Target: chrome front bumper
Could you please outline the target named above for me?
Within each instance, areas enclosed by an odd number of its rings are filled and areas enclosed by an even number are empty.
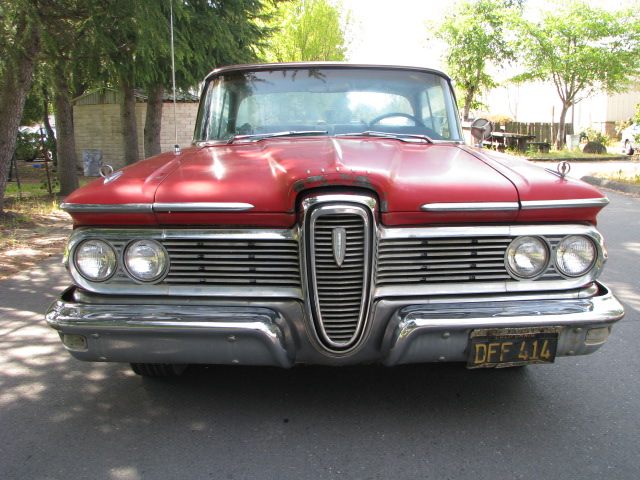
[[[591,329],[609,327],[624,316],[624,308],[604,285],[594,284],[584,289],[554,294],[483,295],[405,299],[381,299],[374,303],[363,346],[357,351],[341,356],[324,352],[314,343],[306,325],[304,307],[299,301],[290,299],[234,302],[184,298],[118,297],[116,305],[111,297],[92,295],[73,287],[66,290],[47,311],[46,319],[50,326],[57,330],[70,353],[79,360],[143,363],[181,363],[264,365],[288,367],[300,362],[333,365],[346,365],[377,361],[390,366],[409,363],[466,361],[470,333],[475,329],[560,326],[557,356],[589,354],[598,349],[605,341],[592,342],[587,335]]]

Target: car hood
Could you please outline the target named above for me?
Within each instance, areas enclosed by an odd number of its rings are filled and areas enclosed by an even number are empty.
[[[296,202],[300,197],[323,189],[338,192],[360,191],[377,197],[382,222],[391,225],[437,223],[517,221],[523,215],[522,202],[603,198],[595,189],[579,181],[563,178],[509,156],[489,155],[484,151],[453,144],[431,144],[406,142],[394,139],[366,138],[324,138],[268,139],[254,142],[225,145],[217,144],[187,149],[180,155],[164,154],[129,167],[110,182],[99,180],[69,196],[66,205],[108,205],[101,211],[112,216],[115,223],[125,221],[120,214],[127,210],[134,216],[144,215],[146,220],[137,223],[260,225],[286,226],[295,223]],[[593,221],[600,206],[584,208],[578,220]],[[68,208],[77,223],[84,224],[90,211]],[[535,221],[534,209],[528,209],[528,220]],[[554,213],[569,214],[561,208]],[[570,211],[575,219],[576,207]]]

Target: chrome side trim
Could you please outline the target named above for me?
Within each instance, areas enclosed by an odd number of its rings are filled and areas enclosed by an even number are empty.
[[[434,212],[475,212],[498,211],[515,211],[521,208],[524,210],[541,209],[578,208],[603,207],[610,203],[607,197],[602,198],[582,199],[554,200],[528,201],[519,202],[489,202],[467,203],[435,203],[425,204],[420,207],[421,211]]]
[[[582,208],[603,207],[609,204],[609,200],[606,196],[601,198],[579,199],[553,200],[527,201],[520,202],[522,210],[543,209],[552,209],[575,208]]]
[[[235,203],[215,202],[207,203],[204,202],[200,203],[153,203],[153,212],[231,212],[246,211],[255,208],[254,205],[246,203]]]
[[[90,204],[68,203],[62,203],[60,206],[61,209],[69,213],[151,213],[154,207],[150,204],[120,204],[114,205],[106,204]]]
[[[62,203],[59,207],[63,210],[70,213],[140,213],[163,212],[231,212],[246,211],[255,208],[253,205],[246,203],[232,203],[218,202],[216,203],[165,203],[143,204],[120,204],[116,205],[104,204],[90,204]]]
[[[397,228],[380,228],[378,233],[381,239],[418,238],[422,237],[431,238],[446,237],[493,236],[515,236],[532,235],[536,236],[555,235],[587,235],[598,239],[600,244],[601,234],[593,226],[574,224],[561,225],[511,225],[485,226],[419,227]]]
[[[434,212],[475,212],[498,211],[515,211],[519,209],[519,202],[480,202],[478,203],[432,203],[423,205],[419,208],[423,211]]]

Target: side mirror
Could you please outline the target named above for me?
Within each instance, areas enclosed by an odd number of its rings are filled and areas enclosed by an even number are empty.
[[[488,139],[491,135],[493,131],[493,125],[491,121],[487,119],[483,118],[479,118],[474,120],[470,127],[471,134],[478,142],[478,146],[482,148],[483,141]]]

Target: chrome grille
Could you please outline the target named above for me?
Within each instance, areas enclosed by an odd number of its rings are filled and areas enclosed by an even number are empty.
[[[378,252],[377,285],[425,284],[517,281],[507,273],[504,261],[506,249],[514,237],[510,236],[498,236],[494,237],[440,237],[426,238],[384,239],[380,241]],[[544,280],[561,279],[554,268],[550,267],[545,275],[538,279]],[[553,249],[559,240],[549,239]]]
[[[294,240],[203,240],[174,239],[161,241],[170,256],[170,269],[163,283],[175,285],[194,284],[221,285],[234,285],[299,286],[300,280],[298,254],[298,243]]]
[[[369,281],[371,240],[369,215],[366,208],[356,207],[320,207],[312,213],[310,223],[310,253],[309,257],[312,291],[312,301],[316,326],[322,341],[331,349],[346,349],[357,342],[367,310]],[[336,259],[334,233],[337,229],[344,230],[346,241],[346,248],[344,260],[341,267]]]

